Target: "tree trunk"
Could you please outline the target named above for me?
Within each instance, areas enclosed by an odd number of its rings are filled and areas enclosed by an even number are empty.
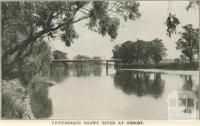
[[[192,64],[193,62],[193,57],[189,57],[189,63]]]

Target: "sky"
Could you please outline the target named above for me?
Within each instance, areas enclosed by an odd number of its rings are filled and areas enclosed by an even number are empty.
[[[86,25],[84,21],[75,24],[75,28],[80,38],[74,40],[74,43],[70,47],[66,47],[64,42],[59,39],[51,40],[52,49],[56,49],[67,53],[69,59],[73,59],[74,56],[79,55],[85,55],[90,57],[99,56],[105,59],[110,59],[112,56],[112,50],[115,45],[120,44],[129,40],[134,41],[138,39],[147,40],[152,40],[155,38],[159,38],[163,40],[163,42],[167,49],[167,57],[165,58],[171,59],[180,57],[181,52],[178,50],[176,50],[176,41],[179,39],[180,35],[173,35],[170,39],[166,34],[166,29],[165,22],[169,12],[168,5],[169,7],[169,2],[165,1],[140,1],[140,5],[139,9],[142,16],[135,21],[130,21],[121,23],[118,33],[118,37],[113,41],[111,41],[110,37],[106,36],[102,37],[102,36],[94,32],[88,30]],[[182,31],[182,26],[189,24],[193,24],[197,29],[199,26],[199,8],[187,10],[184,8],[188,5],[188,1],[171,1],[171,7],[170,12],[178,17],[181,23],[178,27],[176,31]]]

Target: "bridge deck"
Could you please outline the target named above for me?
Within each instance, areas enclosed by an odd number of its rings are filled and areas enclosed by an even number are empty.
[[[105,60],[91,59],[83,59],[75,60],[61,59],[54,59],[50,61],[55,62],[83,62],[96,61],[100,61],[113,62],[119,62],[122,60],[118,59],[113,59]]]

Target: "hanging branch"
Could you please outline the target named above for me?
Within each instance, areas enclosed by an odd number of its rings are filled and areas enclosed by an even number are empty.
[[[165,25],[166,23],[167,29],[167,34],[170,38],[172,34],[176,33],[176,29],[177,27],[180,23],[179,19],[174,15],[173,16],[170,12],[169,15],[167,19]]]
[[[165,23],[165,24],[167,27],[167,34],[170,38],[171,36],[171,35],[176,33],[176,29],[177,27],[180,23],[179,19],[176,17],[176,15],[171,14],[172,7],[171,6],[171,0],[170,0],[168,4],[168,8],[169,14]]]

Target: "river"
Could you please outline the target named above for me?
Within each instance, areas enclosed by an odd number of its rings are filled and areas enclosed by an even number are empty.
[[[182,71],[160,70],[151,69],[149,70],[142,70],[124,69],[117,71],[111,65],[109,68],[107,74],[105,66],[90,66],[82,68],[77,67],[69,68],[65,68],[57,66],[52,73],[51,77],[54,82],[54,86],[50,87],[48,93],[48,97],[51,101],[52,107],[52,114],[47,118],[54,119],[168,119],[168,108],[167,99],[169,94],[177,90],[187,90],[192,92],[196,95],[198,83],[198,71]]]

